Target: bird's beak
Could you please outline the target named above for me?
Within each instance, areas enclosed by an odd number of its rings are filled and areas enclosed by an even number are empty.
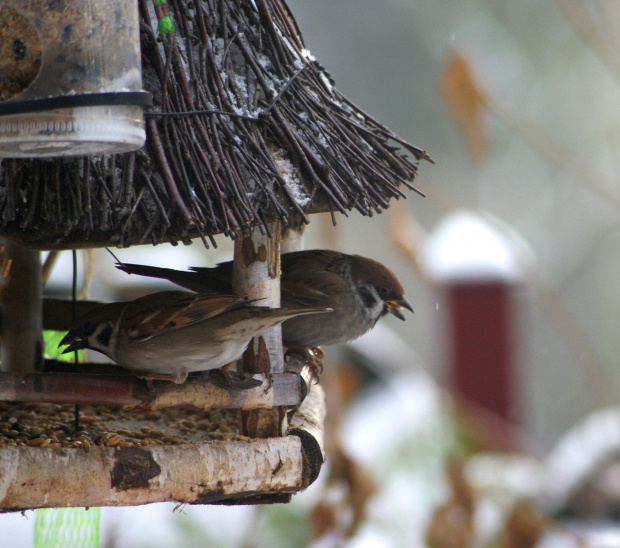
[[[62,354],[64,354],[84,349],[84,341],[80,339],[76,340],[71,340],[71,337],[67,336],[59,343],[58,347],[59,346],[69,345],[63,350]]]
[[[413,310],[409,302],[403,297],[402,298],[386,301],[386,305],[388,306],[388,311],[393,315],[402,321],[406,321],[405,317],[402,313],[400,309],[405,308],[413,313]]]

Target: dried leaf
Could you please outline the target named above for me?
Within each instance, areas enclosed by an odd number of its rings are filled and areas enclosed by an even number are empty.
[[[464,509],[456,501],[452,500],[436,508],[434,512],[425,534],[425,543],[430,548],[465,548],[469,546],[472,539],[472,527],[470,517]]]
[[[0,302],[4,302],[4,294],[8,285],[10,282],[10,276],[11,272],[12,260],[5,248],[5,244],[0,244],[0,280],[2,284],[0,288]]]
[[[349,538],[353,537],[364,518],[366,505],[371,496],[376,493],[377,487],[373,479],[365,468],[345,453],[342,447],[338,446],[333,451],[331,457],[331,465],[330,482],[335,483],[344,483],[348,489],[346,500],[348,508],[353,512],[352,520],[345,534]]]
[[[473,515],[475,502],[475,495],[471,486],[465,478],[464,473],[464,462],[460,459],[454,457],[447,465],[447,476],[452,489],[452,496],[454,501],[465,510],[466,514],[471,517]]]
[[[487,155],[487,145],[483,115],[484,95],[474,76],[468,61],[460,54],[453,52],[444,65],[440,78],[440,86],[445,105],[463,133],[469,155],[474,163],[481,163]]]
[[[319,501],[315,507],[311,510],[310,519],[313,529],[313,539],[317,539],[320,538],[330,531],[334,530],[336,526],[336,509],[331,505],[324,501]]]
[[[418,257],[426,236],[424,229],[415,218],[406,204],[400,202],[396,202],[386,211],[387,219],[387,234],[390,242],[399,254],[404,257],[415,270],[418,275],[424,280],[425,275],[419,264]]]
[[[475,494],[463,474],[463,463],[458,459],[454,459],[447,464],[446,470],[447,478],[451,486],[452,494],[450,500],[435,509],[425,533],[425,542],[431,548],[465,548],[471,545],[473,537],[473,516],[475,501]]]
[[[498,545],[501,548],[534,548],[543,534],[553,526],[552,520],[544,515],[530,504],[525,502],[516,505],[509,516],[506,521],[502,537]]]
[[[361,375],[359,369],[353,366],[348,362],[344,361],[333,364],[331,382],[337,388],[341,404],[348,407],[354,399],[358,396],[363,384],[364,380]]]

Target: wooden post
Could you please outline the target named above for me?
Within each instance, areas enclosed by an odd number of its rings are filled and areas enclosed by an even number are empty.
[[[286,225],[282,226],[281,235],[282,233],[281,248],[281,254],[287,253],[295,251],[300,251],[304,249],[304,234],[306,225],[302,223],[301,217],[297,215],[292,215],[289,219],[289,221]]]
[[[533,266],[533,253],[510,229],[499,222],[468,210],[456,210],[446,216],[428,237],[422,253],[421,262],[428,277],[442,287],[448,302],[449,338],[449,381],[457,395],[504,418],[514,419],[518,417],[517,399],[518,389],[514,368],[514,341],[516,325],[513,316],[513,288],[524,279]]]
[[[42,287],[40,253],[25,248],[9,240],[4,240],[4,248],[11,261],[9,272],[2,289],[0,333],[2,370],[6,372],[27,373],[40,369],[42,365]]]
[[[262,299],[257,304],[263,306],[280,307],[280,222],[270,223],[271,237],[256,230],[248,237],[238,237],[235,241],[233,276],[233,291],[235,295],[248,297],[252,299]],[[277,326],[254,338],[243,356],[243,371],[252,374],[260,373],[268,376],[272,373],[284,373],[281,327]],[[245,435],[256,438],[281,436],[286,429],[284,410],[278,408],[249,410],[241,412],[242,429]]]
[[[452,339],[452,351],[450,371],[452,385],[458,394],[505,418],[513,418],[516,410],[516,392],[513,368],[513,346],[512,335],[514,331],[511,304],[511,285],[499,279],[475,282],[453,283],[446,288],[449,304]]]

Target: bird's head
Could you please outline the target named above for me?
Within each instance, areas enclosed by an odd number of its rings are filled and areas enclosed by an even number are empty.
[[[62,354],[68,353],[83,349],[92,349],[103,353],[109,356],[112,350],[114,337],[118,334],[115,331],[115,324],[109,320],[105,320],[93,321],[83,318],[81,322],[70,329],[66,336],[59,343],[59,347],[67,345]]]
[[[368,319],[374,324],[380,318],[389,312],[401,320],[407,321],[401,310],[403,308],[413,312],[412,307],[404,296],[404,289],[395,274],[387,267],[377,261],[356,255],[352,255],[351,260],[351,277],[356,286],[357,291]]]

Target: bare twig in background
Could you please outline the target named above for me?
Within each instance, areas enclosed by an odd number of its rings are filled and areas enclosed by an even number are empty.
[[[539,125],[527,119],[523,115],[507,105],[501,104],[492,97],[487,96],[486,104],[491,112],[499,119],[508,126],[546,160],[552,165],[568,175],[577,183],[597,193],[603,198],[616,206],[620,206],[620,199],[614,182],[606,178],[602,173],[579,157],[578,153],[570,150],[549,134]]]
[[[592,48],[609,69],[611,73],[616,79],[620,80],[620,43],[618,39],[618,30],[611,27],[610,22],[612,18],[612,13],[600,13],[598,19],[593,15],[593,11],[606,10],[604,2],[589,2],[585,3],[581,0],[555,0],[577,31]],[[611,9],[617,10],[617,6]]]
[[[42,269],[42,284],[45,286],[49,278],[59,256],[61,251],[51,251],[47,256],[43,264]]]
[[[538,124],[526,118],[523,114],[507,104],[503,104],[494,96],[488,93],[475,76],[475,72],[466,58],[457,52],[452,52],[446,61],[442,74],[441,86],[446,106],[463,131],[467,148],[473,161],[477,163],[481,162],[486,154],[486,140],[483,123],[481,116],[484,109],[488,110],[526,142],[534,150],[553,166],[564,172],[579,184],[595,192],[615,205],[620,207],[620,197],[615,189],[616,185],[595,168],[579,157],[579,154],[562,145],[557,138],[550,135]],[[556,1],[577,4],[579,0],[558,0]]]

